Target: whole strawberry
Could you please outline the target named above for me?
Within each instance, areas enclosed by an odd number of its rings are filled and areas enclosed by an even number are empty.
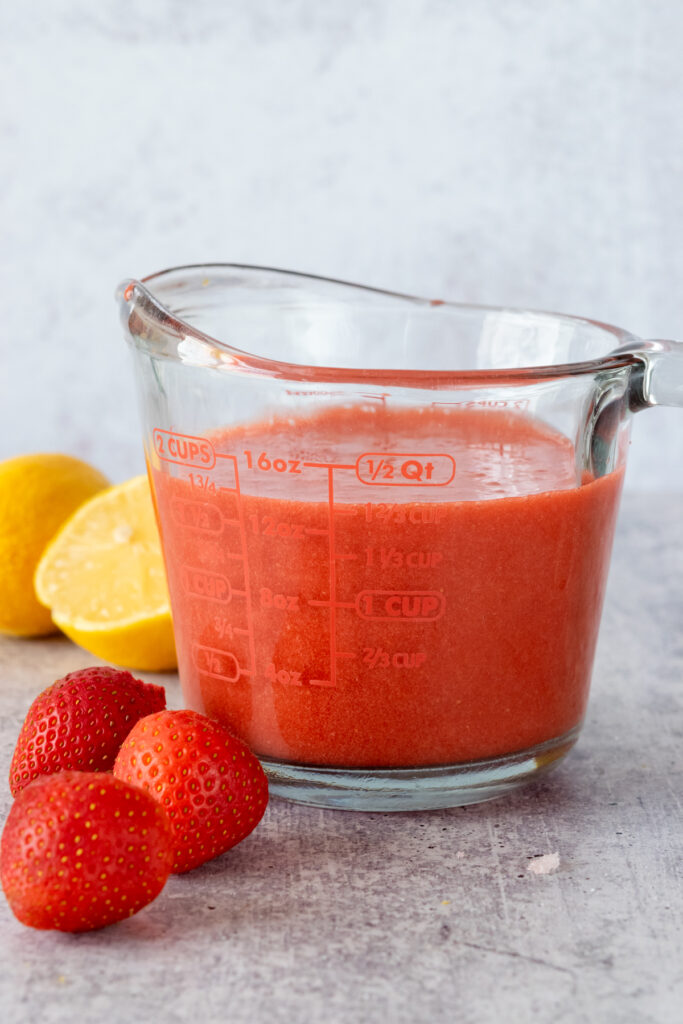
[[[86,771],[111,771],[120,746],[134,724],[141,718],[166,706],[164,688],[135,679],[130,672],[106,667],[93,667],[70,673],[47,688],[33,701],[21,730],[10,767],[10,789],[14,795],[39,776],[71,769]]]
[[[10,811],[2,836],[0,851],[0,879],[12,911],[21,922],[32,927],[72,932],[96,929],[133,915],[157,896],[167,880],[174,859],[168,819],[158,803],[146,793],[107,774],[67,771],[38,779],[21,791]]]
[[[268,783],[262,767],[245,743],[235,737],[222,725],[192,710],[166,710],[146,717],[136,724],[123,745],[114,765],[114,776],[148,790],[161,804],[170,818],[174,840],[173,873],[186,872],[230,849],[245,838],[261,820],[268,802]]]

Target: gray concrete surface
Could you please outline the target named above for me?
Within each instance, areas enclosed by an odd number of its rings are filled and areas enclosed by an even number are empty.
[[[683,624],[683,498],[626,496],[617,538],[587,725],[577,748],[554,774],[505,800],[469,808],[418,814],[367,815],[311,809],[273,800],[260,828],[237,849],[185,877],[172,878],[157,901],[133,919],[100,932],[77,936],[35,932],[18,925],[3,900],[0,910],[0,1018],[4,1024],[95,1024],[210,1022],[363,1024],[529,1022],[624,1024],[680,1024],[683,1001],[681,827]],[[60,675],[93,660],[63,639],[31,642],[4,640],[0,644],[0,773],[5,777],[22,716],[36,692]],[[541,855],[559,853],[559,869],[546,875],[527,870]],[[181,702],[176,679],[167,677],[170,704]],[[4,815],[12,799],[2,783],[0,809]]]

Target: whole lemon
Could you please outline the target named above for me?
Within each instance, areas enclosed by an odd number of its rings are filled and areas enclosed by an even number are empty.
[[[48,610],[38,602],[34,589],[34,572],[46,545],[66,519],[86,500],[109,485],[107,478],[93,467],[74,457],[57,454],[35,454],[16,457],[0,463],[0,632],[18,636],[33,636],[49,634],[57,631]]]

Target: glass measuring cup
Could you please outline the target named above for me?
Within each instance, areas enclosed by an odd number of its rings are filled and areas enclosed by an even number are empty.
[[[319,805],[380,810],[453,806],[498,796],[555,765],[574,744],[583,721],[633,412],[658,404],[683,405],[683,347],[672,342],[645,342],[614,327],[569,316],[447,304],[281,271],[227,264],[176,268],[121,286],[122,319],[135,357],[148,463],[166,564],[183,689],[187,704],[226,723],[247,741],[264,763],[274,793]]]

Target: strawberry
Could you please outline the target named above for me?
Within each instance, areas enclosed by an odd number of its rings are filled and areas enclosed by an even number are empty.
[[[133,728],[115,761],[114,776],[147,790],[162,804],[170,819],[174,837],[174,873],[186,872],[226,851],[244,839],[261,820],[268,802],[268,783],[262,767],[245,743],[234,736],[224,726],[192,710],[164,710],[141,719]]]
[[[0,879],[12,911],[21,922],[32,927],[72,932],[99,928],[133,915],[156,897],[165,884],[173,862],[173,846],[168,819],[159,804],[147,794],[105,773],[67,771],[35,780],[20,792],[5,823],[0,850]]]
[[[106,771],[111,769],[123,741],[137,720],[166,706],[164,688],[134,678],[130,672],[104,667],[93,667],[70,673],[47,688],[35,699],[28,712],[19,736],[10,768],[10,789],[14,795],[39,776],[70,769],[89,771]]]

